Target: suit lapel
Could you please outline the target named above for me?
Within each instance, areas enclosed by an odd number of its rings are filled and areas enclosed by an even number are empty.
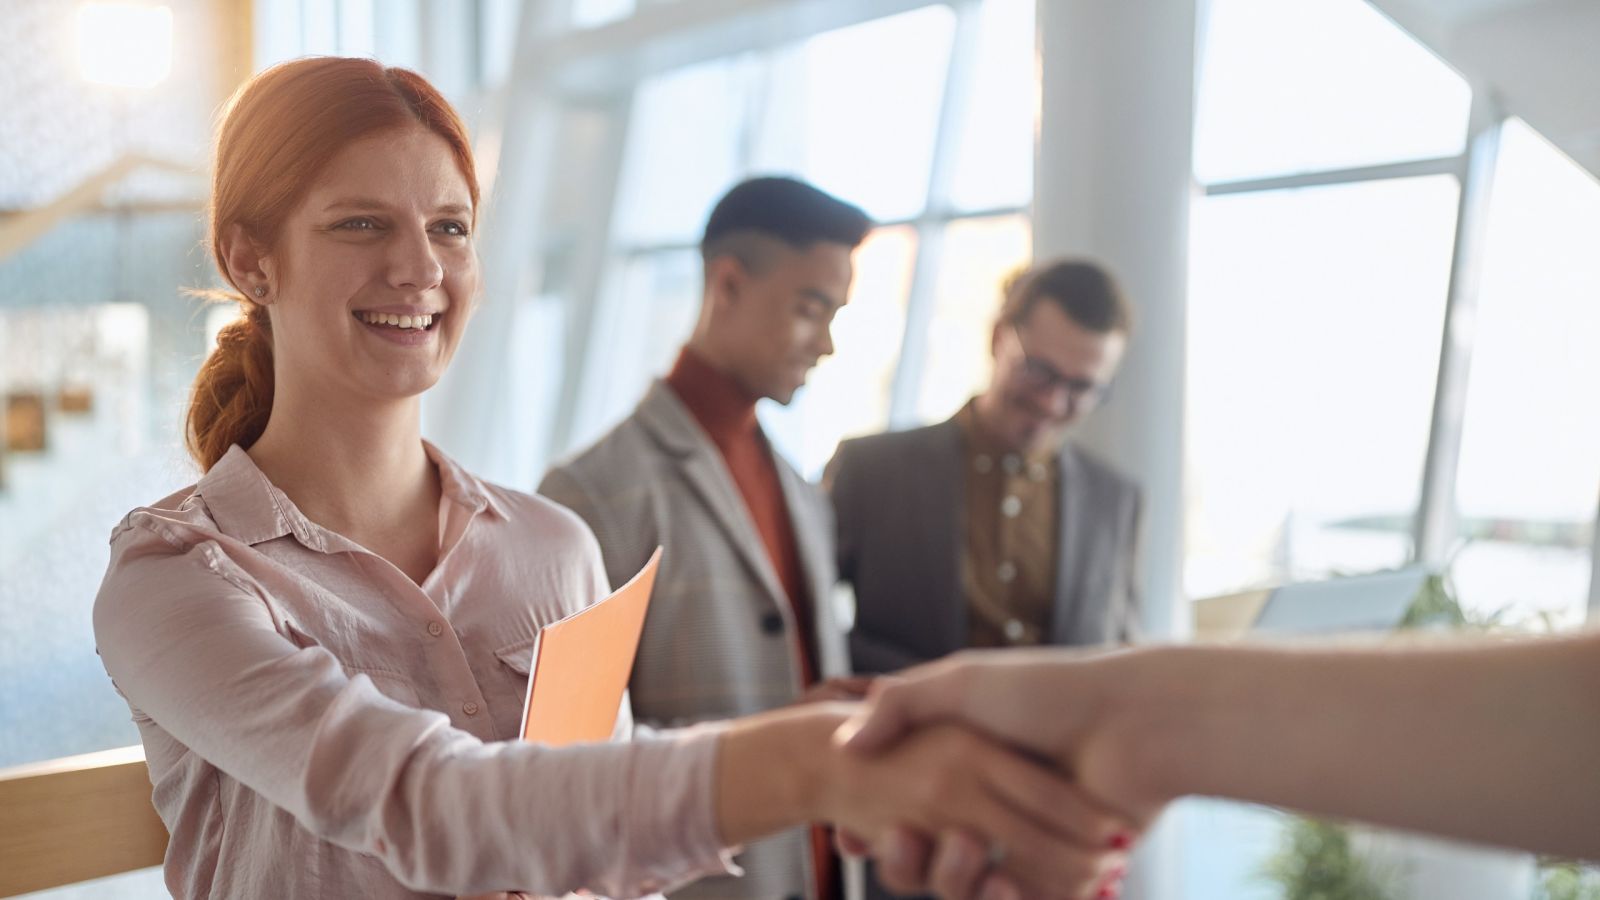
[[[728,541],[783,615],[788,616],[789,611],[778,576],[761,543],[757,527],[720,453],[680,401],[663,382],[656,381],[640,405],[638,416],[665,449],[676,458],[685,481],[705,505]]]
[[[936,616],[934,627],[939,629],[942,644],[948,653],[966,647],[969,641],[970,624],[967,594],[964,585],[966,558],[966,444],[959,424],[953,418],[930,429],[926,449],[929,459],[923,470],[936,480],[920,492],[925,504],[919,522],[906,523],[912,527],[927,529],[928,540],[919,544],[933,551],[927,561],[929,578],[926,584],[928,607]]]
[[[1055,584],[1051,628],[1051,642],[1057,644],[1071,644],[1082,623],[1077,621],[1082,605],[1078,602],[1079,580],[1082,570],[1081,549],[1083,545],[1082,529],[1090,526],[1085,520],[1084,488],[1076,454],[1070,444],[1064,446],[1058,457],[1058,512],[1059,530],[1056,547]]]
[[[837,627],[831,604],[837,572],[831,537],[834,528],[823,509],[819,520],[815,489],[774,453],[774,462],[791,522],[811,604],[817,634],[813,636],[820,657],[819,662],[824,676],[845,675],[850,670],[842,634],[835,634]]]

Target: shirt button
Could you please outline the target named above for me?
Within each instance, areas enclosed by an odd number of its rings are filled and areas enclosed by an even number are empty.
[[[1013,581],[1017,574],[1017,568],[1012,562],[1008,561],[1002,563],[998,566],[996,574],[1000,581],[1004,583],[1009,583]]]
[[[441,623],[437,621],[430,621],[427,626],[427,630],[429,634],[435,637],[438,637],[442,635],[444,629]]]
[[[760,625],[762,631],[769,635],[774,635],[781,634],[784,630],[784,622],[782,616],[778,613],[774,612],[763,615]]]
[[[1022,462],[1021,458],[1014,454],[1007,454],[1002,461],[1002,466],[1005,472],[1010,475],[1017,475],[1021,470],[1022,466]]]
[[[1020,498],[1013,495],[1009,495],[1004,498],[1001,504],[1001,511],[1004,516],[1008,518],[1015,518],[1020,514],[1022,506],[1022,502]]]
[[[1020,641],[1025,636],[1025,627],[1022,622],[1016,619],[1011,619],[1006,622],[1004,628],[1005,636],[1009,641],[1014,642]]]
[[[987,474],[993,470],[993,461],[991,457],[985,454],[981,454],[976,457],[974,461],[974,468],[980,474]]]
[[[463,713],[468,716],[474,716],[478,714],[480,710],[480,706],[476,702],[468,701],[462,707]]]

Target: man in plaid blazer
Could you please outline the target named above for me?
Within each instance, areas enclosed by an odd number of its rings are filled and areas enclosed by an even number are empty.
[[[751,714],[800,701],[854,693],[844,636],[829,599],[836,579],[831,511],[827,499],[772,450],[755,417],[755,403],[764,398],[787,404],[820,358],[833,352],[829,326],[847,296],[853,274],[851,255],[872,226],[863,212],[803,183],[785,178],[757,178],[734,187],[711,212],[701,247],[706,272],[702,308],[695,330],[667,378],[654,383],[633,414],[591,447],[547,473],[539,492],[577,512],[597,534],[611,581],[618,585],[638,570],[658,543],[666,549],[629,687],[636,722],[663,728]],[[838,866],[825,834],[804,828],[751,844],[739,859],[746,877],[706,879],[678,893],[683,897],[837,898]]]

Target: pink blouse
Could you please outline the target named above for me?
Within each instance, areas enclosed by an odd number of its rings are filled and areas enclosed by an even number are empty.
[[[533,643],[539,628],[598,600],[608,588],[598,546],[581,519],[547,500],[483,483],[428,446],[442,481],[440,563],[420,587],[382,558],[306,519],[237,445],[194,486],[127,516],[113,532],[111,562],[93,611],[96,639],[103,662],[141,730],[158,810],[171,835],[164,876],[175,897],[337,897],[398,898],[505,890],[558,894],[580,888],[620,897],[662,890],[705,875],[736,872],[715,828],[713,787],[717,726],[651,734],[632,741],[557,749],[515,741]]]

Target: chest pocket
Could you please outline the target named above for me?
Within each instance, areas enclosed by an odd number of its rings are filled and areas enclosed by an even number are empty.
[[[504,739],[520,738],[519,730],[526,702],[535,638],[524,638],[494,651],[494,655],[498,663],[489,683],[481,686],[495,713],[497,730]]]
[[[397,702],[415,708],[422,708],[419,693],[409,676],[395,668],[352,663],[326,641],[320,640],[305,627],[287,617],[283,622],[284,631],[289,640],[302,650],[321,649],[338,659],[347,677],[366,676],[380,693]]]

